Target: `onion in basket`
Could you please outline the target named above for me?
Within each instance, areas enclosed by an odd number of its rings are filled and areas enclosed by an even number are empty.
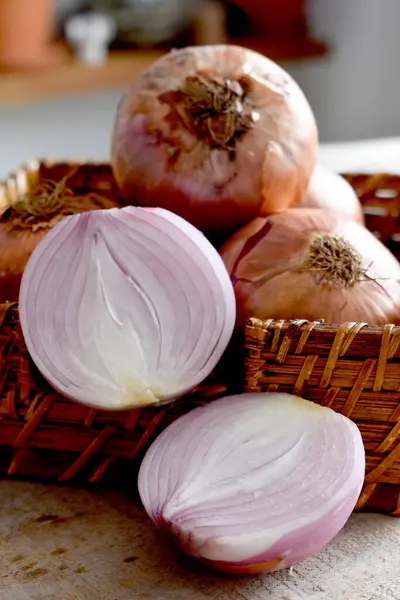
[[[17,302],[22,274],[28,259],[33,250],[46,233],[65,216],[90,210],[110,208],[117,206],[116,202],[96,194],[89,194],[77,197],[66,185],[69,176],[58,182],[44,181],[30,193],[22,196],[14,203],[0,208],[0,303],[8,301]]]
[[[235,299],[229,276],[217,251],[198,230],[176,215],[166,210],[134,207],[120,209],[102,210],[66,217],[49,232],[33,252],[23,275],[20,296],[20,317],[23,334],[31,357],[42,374],[59,392],[70,398],[94,407],[106,409],[122,409],[169,402],[194,388],[210,374],[227,346],[233,330],[235,318]]]
[[[317,142],[317,129],[312,111],[303,93],[290,76],[277,65],[259,54],[241,47],[225,45],[186,48],[171,52],[159,60],[132,85],[119,106],[113,137],[112,152],[113,171],[126,202],[166,208],[180,215],[205,232],[220,233],[233,230],[259,215],[299,203],[307,187],[315,162]]]
[[[306,193],[300,205],[302,208],[320,208],[333,210],[340,214],[344,217],[348,217],[363,224],[364,218],[361,204],[352,186],[341,176],[328,168],[321,165],[317,165],[314,170]]]
[[[156,525],[170,531],[184,551],[220,570],[235,574],[249,574],[286,568],[315,554],[335,536],[346,522],[356,503],[364,480],[365,458],[361,435],[356,425],[344,416],[306,400],[285,394],[246,394],[218,400],[181,417],[163,432],[148,450],[139,472],[139,490],[145,509]]]
[[[342,219],[335,212],[319,209],[303,209],[299,208],[255,220],[240,230],[225,243],[221,250],[222,257],[231,275],[237,302],[237,327],[242,330],[249,317],[284,319],[323,320],[334,323],[348,321],[365,322],[372,324],[398,323],[400,319],[400,265],[390,251],[363,226],[348,219]]]

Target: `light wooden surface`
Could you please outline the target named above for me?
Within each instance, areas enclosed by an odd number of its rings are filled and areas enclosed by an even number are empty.
[[[20,105],[56,97],[64,97],[74,94],[106,89],[112,87],[126,85],[147,68],[151,63],[162,55],[160,51],[146,52],[120,52],[111,54],[109,59],[105,64],[97,66],[87,66],[77,61],[72,60],[45,70],[26,73],[0,73],[0,107]]]
[[[0,600],[318,600],[400,600],[400,580],[398,574],[400,538],[400,520],[378,515],[354,515],[340,534],[324,551],[290,571],[248,578],[229,578],[205,569],[185,558],[166,540],[156,532],[141,509],[134,503],[113,492],[94,492],[24,483],[2,481],[0,485]]]

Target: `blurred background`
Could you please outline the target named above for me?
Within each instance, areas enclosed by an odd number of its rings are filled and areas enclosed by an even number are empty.
[[[400,119],[397,112],[400,102],[400,37],[397,31],[400,15],[400,0],[237,0],[11,0],[0,0],[0,177],[29,157],[108,159],[109,139],[117,104],[125,87],[156,58],[170,48],[187,45],[226,42],[237,43],[257,50],[281,64],[300,84],[314,109],[319,126],[321,142],[334,142],[400,136]]]

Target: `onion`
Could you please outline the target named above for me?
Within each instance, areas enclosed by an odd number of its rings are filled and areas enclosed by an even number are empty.
[[[171,52],[156,62],[128,90],[119,107],[113,136],[112,153],[113,172],[126,202],[166,208],[180,215],[206,233],[232,231],[260,214],[299,203],[305,192],[315,163],[317,132],[314,116],[304,95],[292,78],[276,64],[257,53],[238,46],[219,45],[186,48]]]
[[[0,303],[8,301],[14,302],[18,300],[19,291],[22,274],[28,259],[33,250],[46,233],[59,221],[67,215],[97,209],[112,208],[118,204],[109,199],[93,194],[77,196],[66,187],[66,178],[57,183],[49,181],[43,182],[29,194],[23,196],[15,203],[0,207]]]
[[[322,208],[333,210],[339,213],[363,224],[364,218],[362,208],[359,200],[352,186],[342,177],[333,171],[321,165],[317,165],[314,170],[306,193],[301,203],[301,207]]]
[[[86,213],[65,218],[46,235],[31,256],[23,276],[20,295],[20,316],[23,334],[31,357],[42,374],[61,394],[91,406],[104,409],[122,409],[169,402],[194,388],[210,374],[229,342],[235,322],[235,304],[232,286],[222,261],[217,252],[201,233],[181,218],[165,210],[129,207]]]
[[[362,487],[365,469],[364,448],[359,430],[353,422],[330,409],[288,394],[244,394],[218,400],[184,415],[167,428],[152,445],[145,457],[139,473],[139,492],[146,511],[156,525],[165,528],[175,537],[185,552],[222,571],[238,574],[255,573],[286,568],[315,554],[339,532],[352,512]]]
[[[258,218],[232,236],[221,249],[221,255],[231,275],[237,302],[237,326],[240,331],[251,316],[259,318],[323,320],[334,323],[349,321],[365,322],[378,325],[400,321],[400,265],[390,251],[363,226],[348,219],[343,219],[331,211],[319,209],[294,209],[266,218]]]

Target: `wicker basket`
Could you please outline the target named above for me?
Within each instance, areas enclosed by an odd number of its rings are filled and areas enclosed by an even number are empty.
[[[400,329],[389,325],[383,328],[372,328],[359,324],[345,324],[338,327],[304,323],[264,322],[254,320],[246,329],[246,386],[248,391],[273,390],[292,391],[344,412],[356,421],[362,431],[367,452],[367,482],[357,508],[371,508],[400,516],[400,445],[397,441],[400,430]],[[178,416],[198,405],[238,389],[213,378],[181,401],[168,406],[116,413],[93,410],[72,402],[57,394],[44,381],[30,360],[20,330],[17,305],[0,305],[0,474],[33,479],[37,478],[65,482],[98,482],[115,485],[134,479],[137,465],[141,455],[161,429]],[[117,200],[118,194],[109,164],[76,164],[33,161],[10,177],[0,188],[0,207],[12,202],[43,179],[59,180],[73,169],[73,175],[68,181],[68,187],[80,195],[93,191]],[[399,210],[400,178],[383,175],[371,177],[360,175],[348,177],[360,196],[365,207],[367,226],[383,240],[396,254],[400,239]]]

